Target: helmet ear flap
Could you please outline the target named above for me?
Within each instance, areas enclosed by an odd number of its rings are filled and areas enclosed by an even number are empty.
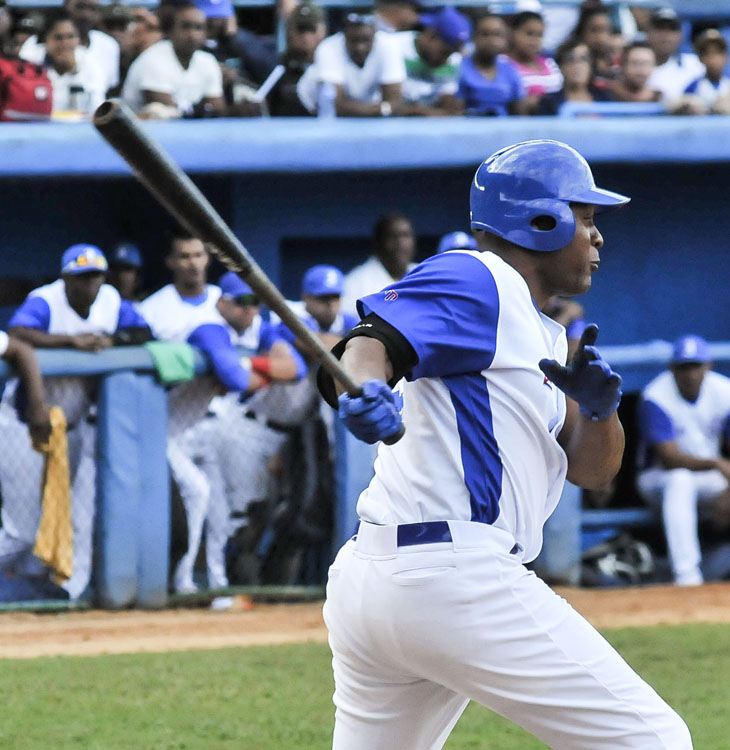
[[[570,243],[574,235],[576,226],[575,217],[569,204],[557,199],[538,199],[531,201],[526,201],[524,205],[524,214],[526,238],[522,241],[516,243],[538,251],[555,251]]]

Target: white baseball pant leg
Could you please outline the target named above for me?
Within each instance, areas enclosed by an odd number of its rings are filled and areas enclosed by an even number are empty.
[[[511,550],[514,540],[505,532],[482,524],[449,521],[453,542],[398,548],[395,526],[361,525],[356,539],[344,545],[330,571],[324,614],[333,653],[335,720],[333,750],[439,750],[469,700],[474,700],[515,722],[556,750],[692,750],[692,741],[683,721],[582,616],[525,567]]]
[[[0,432],[3,437],[3,449],[0,453],[0,484],[2,491],[2,507],[0,514],[2,525],[0,529],[0,570],[11,572],[20,561],[31,553],[34,545],[41,514],[41,479],[43,464],[43,456],[32,448],[27,426],[18,419],[15,410],[3,402],[0,406]]]
[[[657,469],[644,470],[639,476],[637,482],[640,492],[653,504],[661,503],[663,523],[675,582],[680,585],[699,585],[704,581],[700,566],[701,552],[698,531],[698,516],[702,514],[703,505],[709,505],[714,498],[728,488],[728,482],[719,471],[707,471],[697,472],[682,468],[669,470]]]
[[[189,452],[185,433],[168,437],[167,455],[173,477],[178,486],[186,514],[188,530],[188,548],[176,567],[174,575],[174,588],[178,592],[192,591],[196,589],[193,579],[194,567],[200,544],[203,526],[208,509],[210,489],[206,476],[195,464]]]

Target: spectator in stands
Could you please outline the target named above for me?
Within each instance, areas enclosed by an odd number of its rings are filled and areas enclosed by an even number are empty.
[[[124,242],[116,245],[110,255],[107,276],[108,283],[117,289],[122,299],[129,300],[138,300],[138,296],[142,261],[140,250],[135,244]]]
[[[519,72],[513,63],[503,54],[507,48],[507,28],[504,20],[500,16],[490,13],[486,13],[475,21],[473,42],[474,46],[473,54],[464,58],[461,65],[459,81],[458,96],[463,102],[465,113],[471,115],[503,116],[509,114],[527,114],[524,85]]]
[[[81,58],[87,54],[92,57],[102,72],[104,93],[119,83],[119,45],[114,38],[99,30],[101,19],[101,9],[100,0],[64,0],[63,7],[74,22],[78,31],[80,42],[76,55]],[[37,64],[43,62],[46,53],[42,41],[37,37],[30,37],[23,45],[19,56]]]
[[[420,22],[419,11],[420,6],[417,0],[375,0],[374,10],[376,30],[388,32],[399,32],[413,30],[417,28]]]
[[[128,45],[127,37],[128,38],[133,18],[132,16],[133,12],[130,6],[117,2],[102,6],[101,27],[102,31],[115,39],[120,46],[120,50]]]
[[[12,34],[12,17],[7,7],[6,0],[0,0],[0,52],[4,53]]]
[[[707,342],[698,336],[688,335],[680,338],[675,342],[668,371],[661,374],[647,385],[642,394],[639,417],[643,443],[643,453],[637,483],[641,494],[651,503],[660,504],[675,584],[684,586],[697,585],[703,583],[698,518],[709,518],[717,529],[730,528],[730,461],[722,455],[722,449],[730,434],[730,379],[711,370],[711,358]]]
[[[45,62],[53,89],[53,112],[78,112],[89,117],[104,99],[105,91],[104,75],[93,56],[86,54],[77,55],[80,38],[74,21],[64,9],[58,9],[49,13],[41,38],[44,44],[46,53]]]
[[[206,20],[204,15],[195,5],[187,4],[176,7],[168,39],[156,43],[140,55],[131,65],[123,90],[123,97],[133,110],[147,117],[202,117],[223,115],[225,111],[221,70],[213,55],[203,50],[206,37]]]
[[[544,95],[539,101],[536,115],[557,115],[565,102],[591,103],[611,100],[610,93],[605,89],[598,88],[592,84],[592,61],[589,49],[584,43],[573,40],[569,40],[557,50],[555,59],[563,75],[564,81],[562,89],[557,92]]]
[[[613,82],[610,88],[612,96],[616,101],[644,103],[659,102],[662,97],[661,92],[650,87],[649,82],[655,66],[655,56],[651,47],[646,42],[634,42],[625,48],[622,59],[620,77]]]
[[[355,303],[358,298],[378,291],[399,280],[415,265],[416,239],[411,221],[404,215],[399,213],[387,213],[380,216],[374,225],[372,238],[373,254],[362,264],[354,268],[345,276],[343,289],[342,308],[345,313],[357,314]]]
[[[684,93],[688,85],[705,74],[704,67],[697,56],[693,53],[679,51],[682,40],[682,28],[680,19],[672,8],[661,8],[650,16],[647,34],[647,42],[655,53],[656,67],[649,81],[649,87],[660,91],[663,99],[669,106]]]
[[[546,94],[558,92],[562,88],[563,76],[555,60],[541,54],[543,46],[543,37],[545,26],[542,16],[538,12],[526,11],[517,14],[511,21],[511,32],[508,56],[520,73],[526,94],[526,105],[528,113],[536,111],[540,97]]]
[[[130,302],[122,300],[116,290],[104,282],[108,263],[98,247],[79,243],[67,249],[61,258],[61,277],[53,283],[34,289],[9,321],[8,332],[35,348],[69,348],[96,353],[114,345],[143,343],[151,338],[150,329]],[[73,575],[63,585],[72,599],[84,593],[90,578],[95,504],[95,432],[89,415],[96,398],[97,379],[88,377],[62,376],[44,379],[48,402],[60,406],[66,419],[71,483],[71,509],[73,533]],[[0,558],[8,561],[16,572],[37,572],[37,560],[32,559],[32,551],[40,516],[40,458],[32,452],[25,426],[7,419],[3,425],[4,438],[14,445],[13,455],[0,454],[0,476],[3,499],[0,535]],[[3,405],[18,409],[24,400],[15,383],[10,383],[3,395]]]
[[[463,104],[456,96],[462,55],[461,50],[471,37],[471,24],[468,18],[453,7],[447,6],[441,10],[420,16],[424,29],[420,32],[408,31],[395,34],[405,61],[407,77],[403,85],[403,98],[409,106],[408,115],[437,116],[462,114]]]
[[[279,64],[284,66],[284,73],[266,98],[269,115],[274,116],[305,116],[310,114],[302,104],[297,93],[297,84],[304,73],[313,62],[316,49],[320,42],[325,38],[327,27],[324,13],[321,8],[313,3],[304,1],[300,3],[293,9],[286,22],[286,48],[279,59]]]
[[[602,4],[595,5],[584,5],[581,9],[580,16],[570,39],[586,43],[591,55],[593,66],[593,81],[595,86],[599,88],[608,87],[611,81],[619,75],[620,61],[614,57],[614,31],[610,11]]]
[[[728,46],[727,41],[721,33],[715,29],[708,29],[700,34],[695,41],[695,46],[700,60],[706,70],[706,75],[692,82],[685,91],[685,95],[697,97],[703,104],[706,112],[716,114],[730,114],[730,78],[724,74],[728,63]]]
[[[402,95],[402,86],[406,76],[405,65],[397,43],[391,34],[375,30],[375,16],[351,12],[346,15],[343,31],[324,39],[317,48],[314,62],[301,77],[297,89],[301,101],[308,111],[315,112],[319,109],[318,101],[321,94],[334,87],[336,115],[342,117],[385,117],[406,113]]]

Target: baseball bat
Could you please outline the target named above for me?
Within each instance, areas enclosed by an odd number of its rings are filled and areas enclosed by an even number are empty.
[[[93,122],[97,130],[130,166],[139,180],[164,207],[191,233],[209,245],[214,253],[228,269],[237,273],[257,294],[264,303],[279,316],[321,366],[344,387],[350,396],[356,397],[362,394],[362,390],[332,354],[287,305],[283,296],[190,178],[180,167],[141,127],[134,113],[120,99],[111,99],[102,103],[95,112]],[[405,432],[402,425],[398,432],[383,441],[389,444],[397,442]]]

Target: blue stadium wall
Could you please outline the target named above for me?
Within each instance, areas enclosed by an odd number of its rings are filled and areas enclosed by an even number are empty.
[[[692,329],[713,340],[728,340],[730,297],[725,291],[730,277],[730,210],[730,124],[726,118],[653,118],[453,120],[334,121],[237,121],[156,123],[146,126],[190,172],[225,219],[288,296],[297,297],[300,274],[314,262],[331,262],[346,270],[367,257],[371,225],[381,211],[402,211],[414,219],[421,258],[433,252],[440,233],[468,226],[468,195],[471,176],[480,159],[504,144],[525,138],[552,137],[572,143],[590,158],[599,184],[632,195],[630,207],[600,222],[606,244],[593,290],[584,301],[589,317],[601,324],[603,343],[616,345],[671,338]],[[146,256],[145,285],[151,290],[168,280],[161,254],[172,222],[130,175],[121,161],[89,125],[7,125],[0,129],[1,240],[0,297],[6,305],[0,324],[6,320],[9,308],[33,283],[56,277],[61,250],[76,241],[94,242],[105,248],[122,238],[138,242]]]

